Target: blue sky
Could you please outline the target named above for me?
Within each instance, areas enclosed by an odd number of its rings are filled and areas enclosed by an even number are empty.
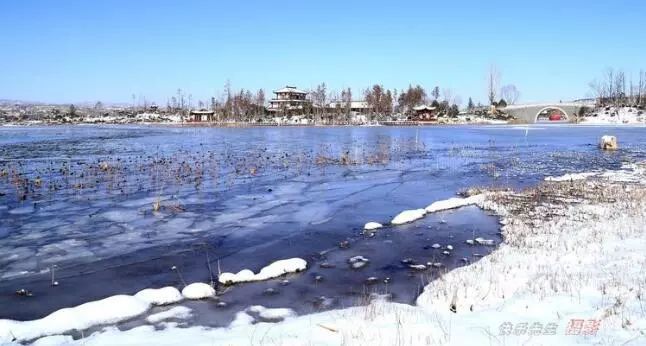
[[[201,100],[221,93],[228,78],[233,88],[272,90],[288,84],[306,89],[324,81],[330,91],[351,87],[355,95],[373,83],[400,89],[418,83],[430,90],[435,85],[452,89],[465,103],[469,96],[485,103],[487,69],[494,63],[502,73],[502,84],[514,84],[520,89],[522,102],[564,100],[586,96],[589,92],[588,83],[610,65],[636,75],[641,67],[646,69],[646,0],[623,1],[384,1],[163,1],[84,1],[38,1],[23,0],[0,2],[0,98],[62,102],[130,102],[132,93],[163,104],[179,87]]]

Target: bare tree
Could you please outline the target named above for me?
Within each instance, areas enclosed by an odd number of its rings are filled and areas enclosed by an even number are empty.
[[[448,88],[444,88],[443,90],[442,88],[442,94],[444,99],[449,105],[454,103],[454,94],[452,89]]]
[[[496,101],[497,94],[499,86],[501,75],[496,65],[492,64],[489,69],[488,78],[487,89],[488,98],[491,105],[493,105]]]
[[[640,69],[639,76],[638,91],[637,102],[640,106],[644,101],[643,98],[646,91],[646,73]]]
[[[505,100],[507,104],[512,105],[516,103],[520,95],[520,93],[515,85],[511,84],[510,84],[503,86],[501,89],[501,97]]]
[[[256,94],[256,98],[255,102],[257,106],[257,111],[258,115],[260,115],[264,114],[265,96],[264,90],[262,88],[258,90]]]
[[[233,110],[233,102],[232,97],[231,84],[229,79],[227,79],[224,86],[225,99],[224,104],[224,112],[225,118],[227,118],[232,114]]]
[[[615,86],[614,87],[615,93],[616,91],[615,102],[616,106],[620,105],[619,104],[624,102],[626,97],[626,88],[625,73],[622,71],[617,71],[614,82]]]
[[[348,86],[347,90],[343,90],[341,94],[341,97],[344,104],[345,117],[345,121],[348,122],[350,121],[351,110],[352,100],[352,93],[350,88]]]

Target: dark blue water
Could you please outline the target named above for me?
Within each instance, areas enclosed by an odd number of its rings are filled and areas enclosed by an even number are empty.
[[[277,259],[301,256],[311,264],[307,272],[293,277],[289,286],[279,286],[280,280],[238,286],[222,295],[230,313],[196,302],[194,308],[217,310],[211,324],[226,323],[232,313],[254,303],[294,308],[300,313],[319,310],[322,295],[328,298],[325,308],[358,304],[366,290],[392,293],[395,301],[413,302],[421,285],[440,271],[410,272],[400,261],[408,256],[420,263],[439,260],[449,268],[464,264],[461,259],[475,260],[492,249],[465,246],[464,240],[475,236],[496,237],[498,220],[472,207],[438,214],[407,226],[380,231],[372,239],[361,234],[362,225],[369,221],[387,222],[401,210],[424,207],[434,201],[454,196],[459,190],[474,186],[503,186],[520,188],[538,183],[547,175],[620,167],[622,163],[646,158],[646,129],[556,126],[407,127],[295,128],[254,128],[240,129],[76,126],[35,128],[0,128],[0,318],[33,319],[60,308],[119,293],[132,293],[147,287],[181,285],[171,267],[178,266],[188,281],[210,281],[207,258],[214,269],[219,261],[222,271],[256,270]],[[597,149],[598,138],[605,133],[618,136],[621,148],[618,152],[602,152]],[[372,264],[358,272],[350,270],[344,262],[354,254],[369,257]],[[455,245],[452,256],[444,256],[428,247],[434,243]],[[59,287],[50,287],[50,268],[56,265]],[[21,287],[33,291],[34,297],[18,297],[14,292]],[[364,285],[368,276],[379,277],[379,285]],[[270,296],[262,294],[267,287],[276,288],[280,293]],[[338,242],[350,240],[350,249],[338,249]],[[335,264],[336,268],[320,268],[322,262]]]

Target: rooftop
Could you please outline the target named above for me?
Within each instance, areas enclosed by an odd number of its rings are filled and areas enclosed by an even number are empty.
[[[277,90],[274,91],[274,93],[292,93],[303,94],[307,94],[307,92],[300,90],[293,86],[285,86],[284,88]]]
[[[426,105],[423,105],[419,106],[413,107],[413,110],[417,111],[421,111],[426,110],[431,111],[436,109],[436,107],[434,107]]]

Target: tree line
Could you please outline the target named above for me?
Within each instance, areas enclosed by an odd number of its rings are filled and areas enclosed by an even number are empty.
[[[389,89],[380,84],[375,84],[357,93],[350,88],[344,88],[339,92],[329,89],[324,82],[307,91],[307,102],[298,113],[315,122],[346,122],[350,120],[354,102],[362,102],[364,107],[361,113],[367,116],[368,120],[388,120],[394,114],[413,115],[415,106],[428,105],[436,108],[440,116],[456,116],[459,111],[460,98],[450,88],[442,89],[437,85],[428,92],[422,85],[409,85],[406,89],[399,90],[395,88]],[[187,116],[191,110],[201,110],[214,111],[217,119],[221,121],[259,121],[268,120],[273,116],[280,116],[284,114],[271,114],[267,107],[269,101],[263,88],[255,91],[247,89],[232,90],[231,83],[227,80],[219,97],[213,96],[208,100],[194,100],[192,96],[178,88],[176,94],[167,99],[165,108],[155,106],[159,111]],[[133,109],[137,112],[148,111],[153,104],[140,97],[138,103],[135,102],[135,95],[133,95]],[[467,109],[472,109],[476,107],[470,97]]]
[[[603,73],[601,77],[593,80],[589,85],[597,102],[601,106],[606,106],[610,105],[619,106],[646,106],[646,72],[641,69],[635,79],[632,75],[627,77],[625,72],[619,69],[607,68]]]

